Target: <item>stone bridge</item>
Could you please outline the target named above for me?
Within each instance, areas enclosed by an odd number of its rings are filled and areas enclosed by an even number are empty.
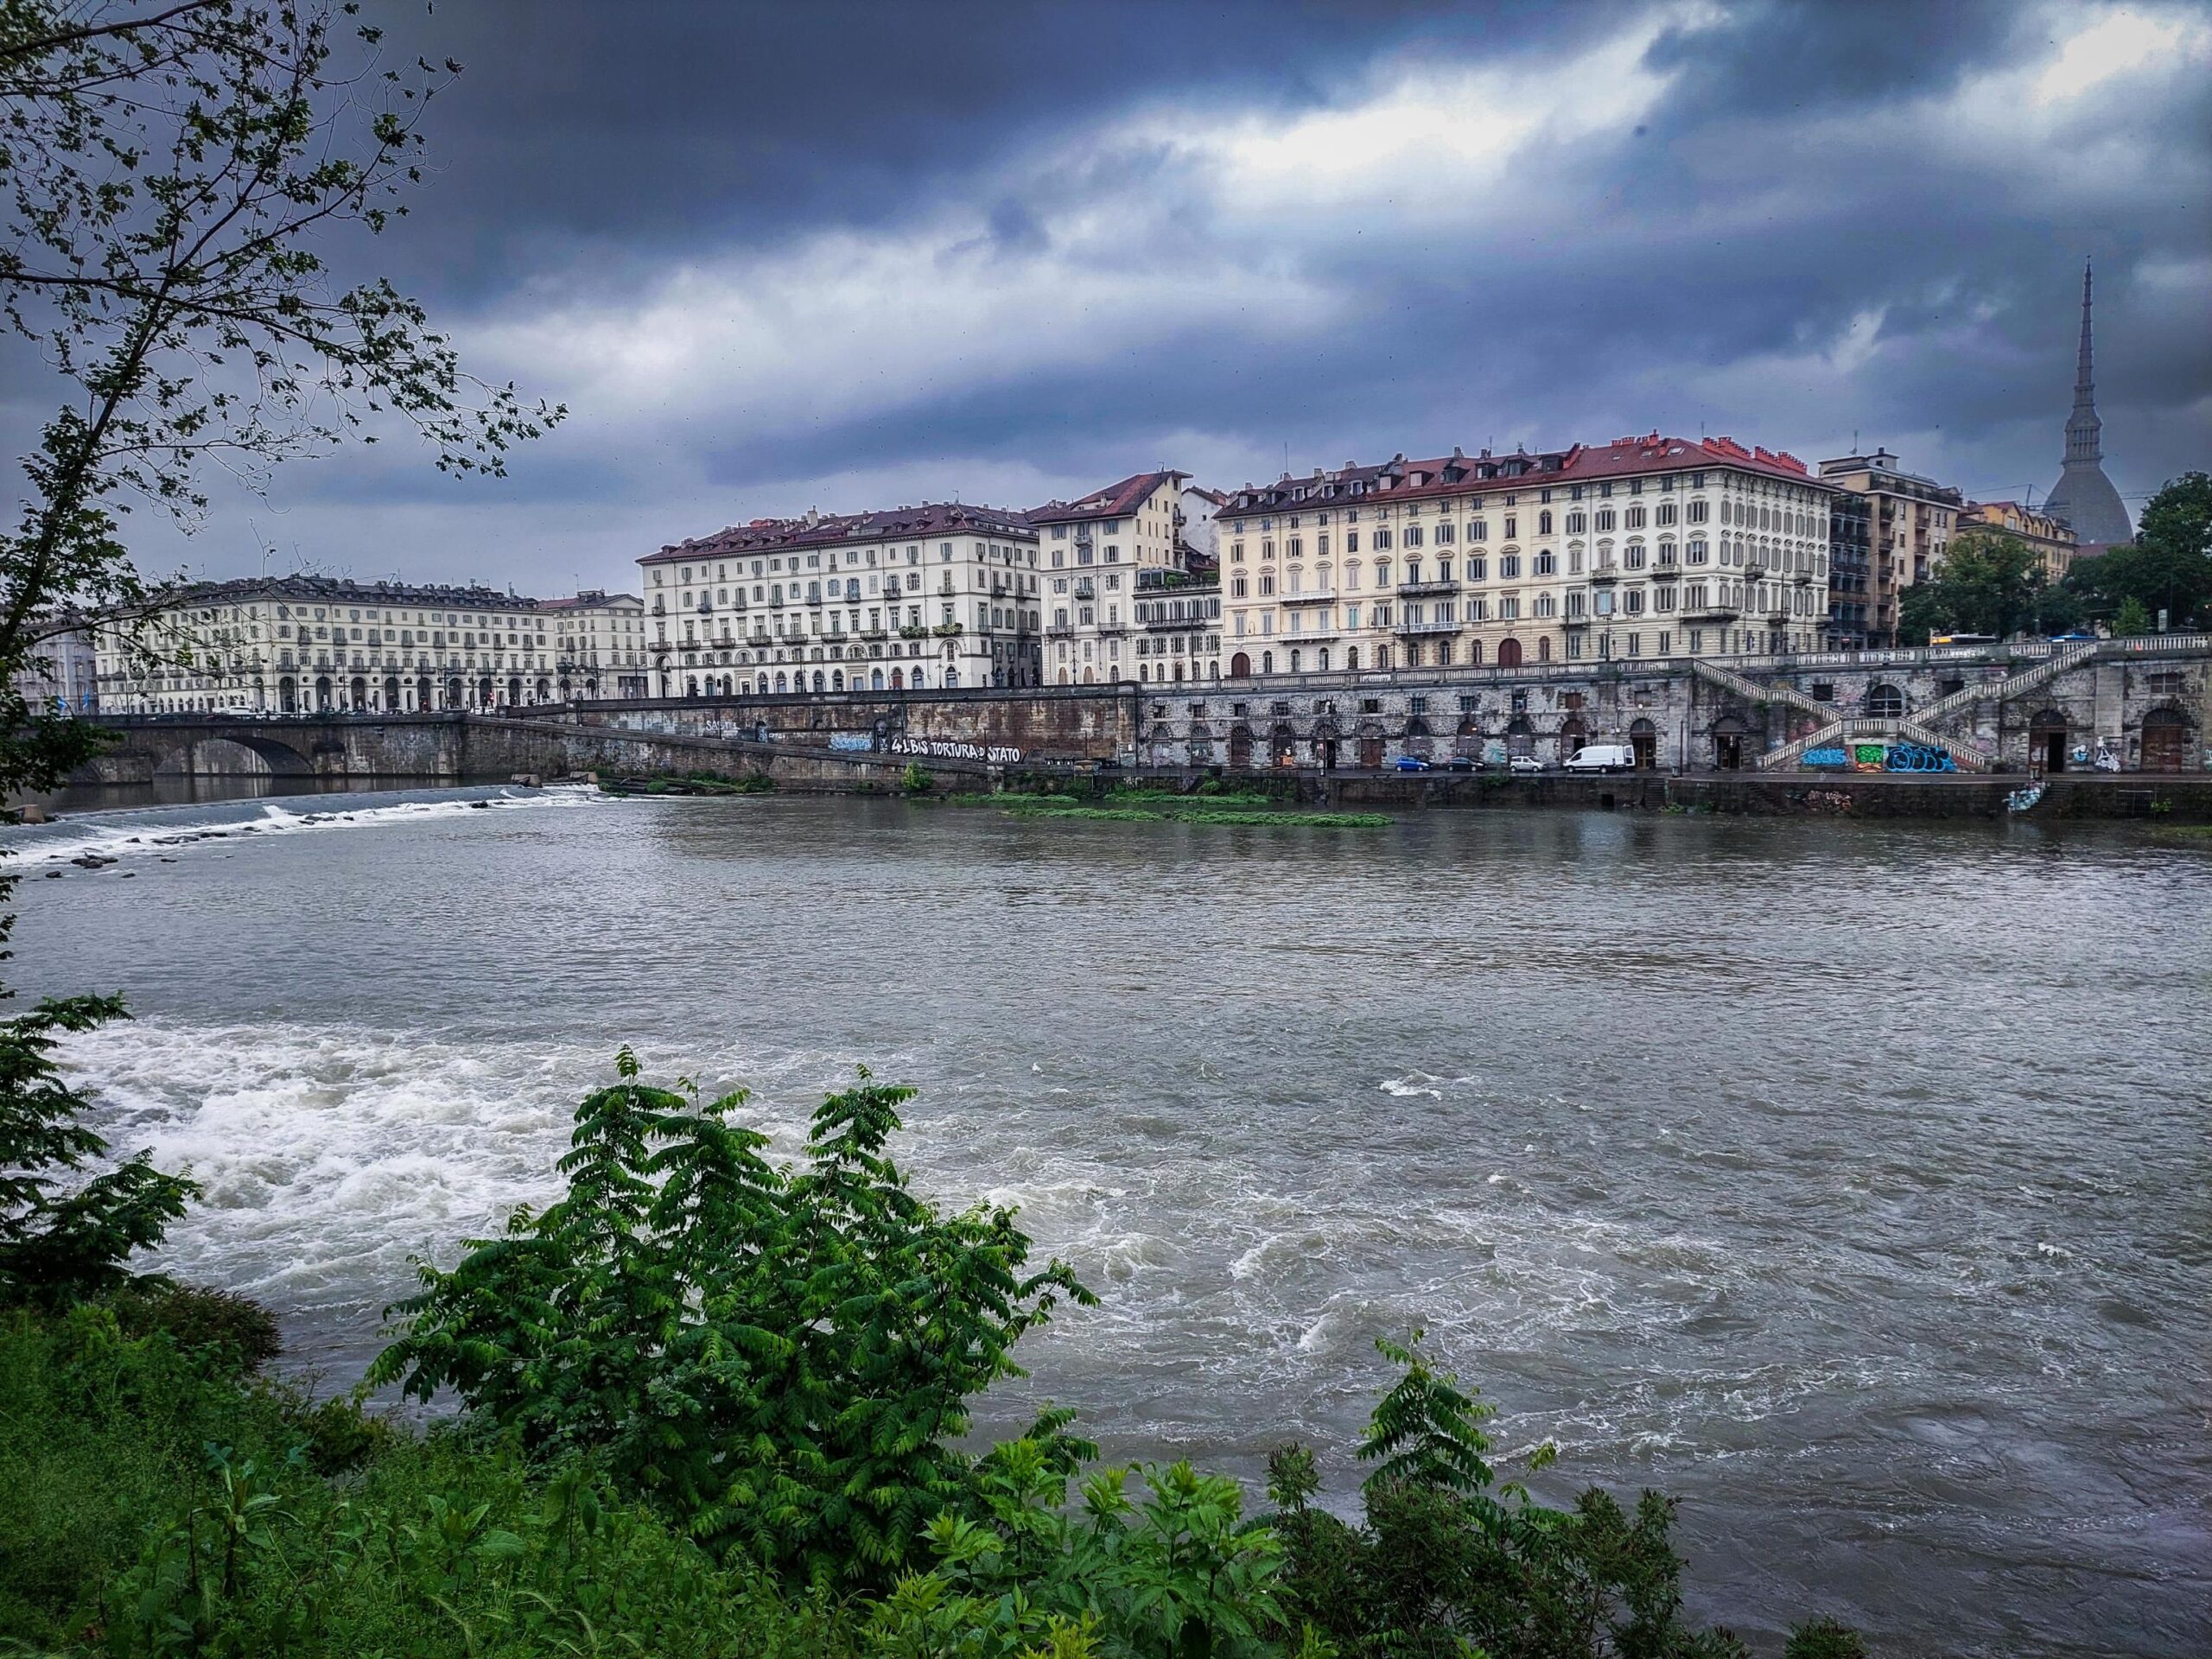
[[[454,712],[410,715],[325,715],[304,717],[107,717],[99,722],[116,734],[116,744],[73,778],[78,783],[143,784],[163,775],[447,782],[576,772],[762,774],[785,787],[865,791],[894,789],[907,764],[917,762],[932,772],[985,778],[1003,768],[982,750],[969,757],[953,742],[931,747],[944,751],[911,753],[889,747],[838,747],[805,734],[774,737],[633,728],[567,715],[531,718]]]

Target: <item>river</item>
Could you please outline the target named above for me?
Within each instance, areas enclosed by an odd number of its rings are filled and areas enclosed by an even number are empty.
[[[1016,1427],[1039,1396],[1075,1404],[1112,1457],[1187,1457],[1254,1479],[1272,1445],[1296,1436],[1320,1447],[1334,1493],[1357,1490],[1351,1445],[1386,1373],[1372,1340],[1422,1325],[1437,1354],[1498,1405],[1502,1450],[1558,1442],[1548,1497],[1590,1481],[1676,1493],[1695,1611],[1758,1637],[1816,1610],[1861,1624],[1882,1653],[2201,1655],[2212,1649],[2212,1546],[2204,1423],[2212,1313],[2207,1100],[2212,1100],[2212,850],[2128,825],[1897,825],[1484,810],[1408,815],[1374,831],[1018,820],[984,810],[820,799],[631,800],[483,788],[93,810],[3,836],[22,859],[15,982],[35,990],[123,989],[137,1017],[71,1045],[118,1143],[191,1166],[207,1192],[166,1251],[172,1271],[260,1296],[283,1313],[293,1364],[350,1385],[376,1347],[378,1307],[409,1287],[410,1252],[446,1259],[518,1200],[543,1198],[573,1105],[632,1044],[653,1075],[753,1089],[751,1116],[793,1149],[812,1105],[861,1065],[920,1086],[901,1156],[937,1197],[1020,1202],[1027,1227],[1103,1296],[1022,1344],[1034,1379],[986,1402],[988,1426]],[[94,873],[60,861],[89,846],[120,860]]]

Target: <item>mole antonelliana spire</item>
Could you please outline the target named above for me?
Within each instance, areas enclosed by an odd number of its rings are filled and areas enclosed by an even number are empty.
[[[2069,522],[2083,550],[2132,541],[2133,525],[2119,494],[2101,468],[2101,423],[2094,407],[2092,358],[2093,271],[2085,261],[2076,385],[2072,410],[2066,426],[2066,444],[2061,478],[2048,495],[2042,511]]]

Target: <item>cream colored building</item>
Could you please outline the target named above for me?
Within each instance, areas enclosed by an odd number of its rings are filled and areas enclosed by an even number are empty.
[[[1468,454],[1346,467],[1233,492],[1220,514],[1230,677],[1299,672],[1777,652],[1817,649],[1827,615],[1828,499],[1834,492],[1793,456],[1717,439],[1690,441],[1653,435],[1554,452]]]
[[[1941,563],[1964,505],[1961,492],[1924,477],[1902,472],[1896,456],[1879,448],[1872,454],[1834,458],[1819,463],[1823,482],[1867,499],[1869,505],[1869,538],[1865,643],[1869,649],[1895,646],[1902,590],[1928,578]]]
[[[2062,579],[2070,569],[2080,547],[2075,531],[2067,522],[2008,501],[1988,503],[1968,503],[1958,516],[1957,528],[1995,531],[2015,537],[2036,551],[2043,575],[2050,582]]]
[[[931,505],[842,516],[756,520],[641,557],[654,696],[673,697],[834,690],[1014,687],[1038,683],[1040,601],[1037,532],[1020,513],[957,504]]]
[[[647,697],[651,696],[651,655],[647,649],[644,601],[635,594],[609,594],[602,590],[586,590],[573,596],[538,601],[537,613],[550,620],[558,699],[570,702]]]
[[[405,712],[519,707],[556,701],[551,634],[534,601],[492,590],[289,576],[199,584],[163,597],[149,609],[97,624],[93,639],[101,709],[107,713],[230,713]]]
[[[1134,475],[1076,501],[1051,503],[1027,515],[1039,535],[1044,588],[1043,678],[1049,683],[1172,683],[1220,678],[1222,627],[1220,590],[1212,563],[1193,543],[1188,510],[1192,496],[1210,505],[1205,495],[1187,488],[1187,474],[1166,470]]]

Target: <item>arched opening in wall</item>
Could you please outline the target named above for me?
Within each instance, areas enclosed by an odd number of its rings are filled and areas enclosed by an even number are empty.
[[[505,702],[508,707],[520,706],[524,697],[524,683],[519,677],[510,677],[505,686]]]
[[[1362,727],[1357,736],[1358,766],[1367,770],[1378,770],[1383,766],[1386,739],[1380,729],[1373,727]]]
[[[1086,684],[1094,683],[1094,670],[1087,666],[1083,670],[1081,683]]]
[[[1360,667],[1358,647],[1346,647],[1344,665],[1346,672],[1357,672]]]
[[[480,677],[476,688],[477,705],[480,709],[488,709],[495,706],[494,681],[488,676]]]
[[[428,712],[433,709],[435,700],[433,683],[428,676],[418,677],[414,688],[415,712]]]
[[[1237,679],[1249,678],[1251,673],[1251,665],[1249,657],[1246,652],[1240,651],[1233,655],[1230,667],[1230,677]]]
[[[282,712],[286,715],[298,714],[298,688],[296,680],[286,676],[279,680],[279,705]]]
[[[1240,724],[1231,728],[1229,741],[1229,766],[1234,770],[1250,770],[1254,742],[1253,734],[1249,727]]]
[[[1510,755],[1516,757],[1533,757],[1535,745],[1535,731],[1528,715],[1521,715],[1514,717],[1507,728],[1506,742]]]
[[[1263,675],[1272,675],[1274,671],[1274,664],[1271,651],[1263,651],[1261,659],[1260,672]]]
[[[1537,644],[1537,656],[1540,663],[1549,663],[1552,659],[1551,642],[1548,637],[1539,638]]]
[[[2069,734],[2066,718],[2063,711],[2047,708],[2034,715],[2030,726],[2030,763],[2047,774],[2063,772],[2066,763]]]
[[[463,705],[463,681],[457,677],[448,679],[446,685],[444,708],[449,710],[460,710]]]
[[[882,670],[878,668],[870,670],[870,690],[880,690],[885,689],[885,675]]]
[[[1636,769],[1650,770],[1656,767],[1656,728],[1649,718],[1639,717],[1630,725],[1630,736]]]
[[[910,671],[909,680],[909,690],[918,690],[925,689],[925,671],[917,665]],[[956,683],[949,679],[948,683]]]
[[[1272,728],[1269,740],[1270,764],[1276,767],[1292,767],[1296,764],[1294,731],[1287,722],[1278,722]]]
[[[1559,739],[1560,757],[1562,762],[1571,759],[1586,745],[1588,739],[1587,726],[1578,714],[1570,716],[1561,724]]]
[[[1070,671],[1064,666],[1058,670],[1058,683],[1064,684],[1071,683]]]
[[[1897,686],[1880,682],[1870,687],[1867,696],[1866,712],[1871,718],[1901,718],[1906,711],[1906,702],[1903,692]]]
[[[1522,648],[1517,639],[1509,638],[1500,642],[1497,648],[1497,666],[1503,668],[1514,668],[1522,665]]]
[[[841,692],[845,690],[845,679],[842,670],[832,670],[830,677],[830,690]]]
[[[315,711],[321,713],[329,712],[332,705],[332,683],[327,677],[319,677],[315,683]]]
[[[2184,769],[2191,729],[2185,715],[2173,708],[2158,708],[2149,710],[2143,718],[2140,740],[2140,768],[2145,772],[2176,772]]]
[[[166,757],[154,768],[157,776],[244,777],[264,778],[274,775],[308,775],[311,769],[298,755],[279,746],[222,737],[207,737],[192,742],[181,752]]]
[[[943,671],[943,689],[958,689],[959,680],[957,669],[950,666]],[[916,670],[918,677],[920,671]],[[1088,671],[1085,678],[1089,678]],[[920,683],[918,677],[917,683]]]
[[[1745,728],[1743,721],[1736,715],[1723,715],[1714,722],[1711,729],[1715,766],[1726,770],[1741,769],[1743,762],[1743,748]]]
[[[1476,639],[1469,642],[1468,646],[1467,663],[1472,666],[1480,666],[1484,661],[1484,648],[1482,641]]]
[[[787,678],[784,673],[779,672],[775,677],[775,692],[779,695],[786,693],[789,688]]]
[[[812,672],[811,688],[814,692],[820,693],[826,690],[825,678],[823,671],[817,670]]]
[[[1432,752],[1432,730],[1424,718],[1417,715],[1408,718],[1403,736],[1403,749],[1406,753],[1425,759],[1429,758]]]
[[[890,690],[904,690],[904,676],[902,668],[895,667],[890,671],[889,681]]]
[[[1325,673],[1330,671],[1330,652],[1326,647],[1321,647],[1317,649],[1317,671]],[[1179,678],[1179,664],[1178,671]]]
[[[401,683],[396,676],[389,676],[384,682],[382,690],[383,709],[386,713],[399,712],[401,705]]]
[[[537,702],[544,702],[550,700],[550,683],[546,678],[541,677],[535,682],[534,693]],[[727,694],[728,687],[728,677],[724,676],[724,688]]]
[[[699,694],[698,681],[696,676],[689,676],[686,679],[685,695],[689,697],[696,697]]]
[[[360,711],[367,708],[368,697],[367,682],[365,677],[354,676],[348,683],[349,708],[353,711]]]

